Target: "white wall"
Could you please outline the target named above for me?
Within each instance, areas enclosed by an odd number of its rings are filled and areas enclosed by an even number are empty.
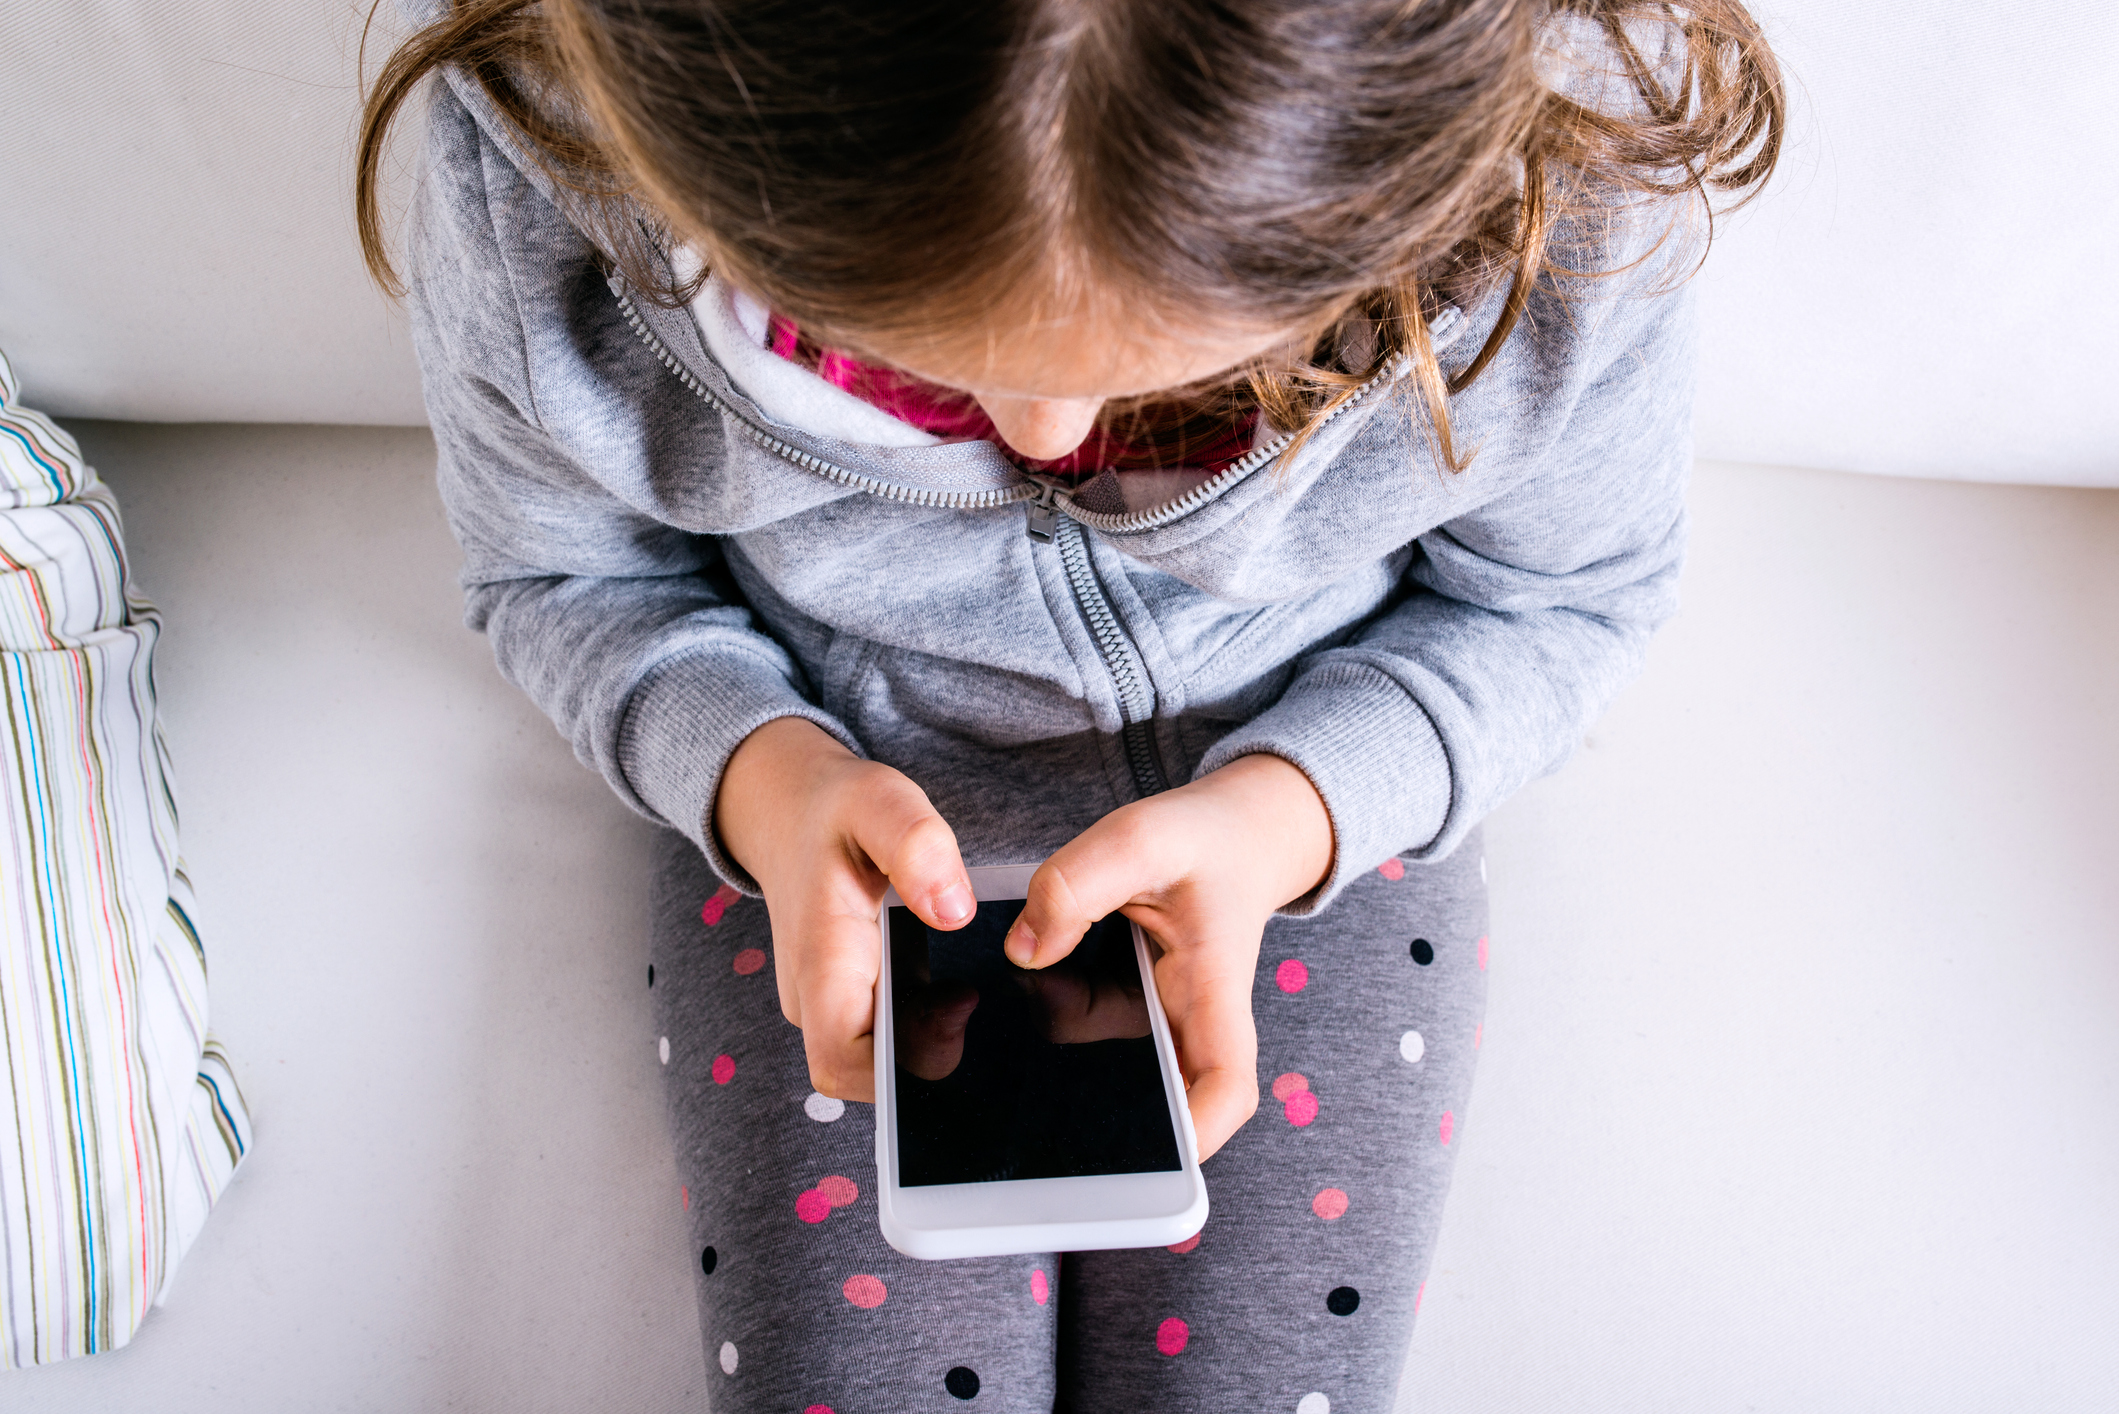
[[[1754,0],[1792,79],[1793,144],[1768,194],[1731,220],[1702,277],[1706,315],[1699,429],[1701,455],[1756,462],[1938,477],[2119,486],[2119,401],[2110,391],[2119,363],[2119,301],[2111,266],[2119,241],[2119,181],[2113,181],[2112,122],[2119,109],[2119,7],[2086,0],[2033,0],[2007,5],[1971,0]]]
[[[2108,131],[2119,88],[2119,9],[2089,0],[1922,4],[1907,0],[1758,0],[1794,79],[1794,143],[1779,183],[1755,210],[1730,222],[1704,277],[1709,318],[1700,429],[1705,456],[1925,476],[2119,485],[2119,402],[2104,387],[2119,362],[2119,300],[2108,267],[2119,210]],[[56,414],[140,419],[416,423],[423,418],[404,328],[363,277],[351,231],[349,195],[361,0],[43,0],[0,7],[0,51],[8,54],[8,142],[0,152],[0,341],[23,372],[29,401]],[[375,54],[397,30],[386,3]]]
[[[8,140],[0,158],[0,342],[23,375],[26,403],[56,415],[175,421],[269,421],[416,424],[425,418],[404,323],[366,280],[353,234],[351,186],[358,103],[356,58],[367,0],[25,0],[0,6]],[[383,0],[368,68],[371,76],[397,30],[391,0]]]

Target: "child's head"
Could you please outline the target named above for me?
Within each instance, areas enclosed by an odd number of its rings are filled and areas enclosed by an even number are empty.
[[[1456,244],[1502,174],[1501,161],[1542,92],[1531,69],[1531,9],[1508,0],[998,0],[982,4],[817,4],[810,0],[546,0],[562,60],[622,165],[661,214],[734,281],[834,342],[861,344],[874,335],[944,338],[1003,314],[1024,327],[1069,317],[1120,327],[1183,320],[1275,328],[1318,320]]]
[[[1736,0],[1702,0],[1677,14],[1646,0],[1011,0],[834,5],[798,0],[458,0],[454,17],[400,50],[370,101],[369,155],[403,90],[436,62],[470,68],[583,201],[578,215],[634,283],[654,291],[670,282],[641,238],[642,220],[700,250],[710,267],[824,341],[982,395],[1065,402],[1148,394],[1239,370],[1275,421],[1297,423],[1391,355],[1414,353],[1438,416],[1442,395],[1423,327],[1438,300],[1516,273],[1519,305],[1542,256],[1559,196],[1754,183],[1770,165],[1780,132],[1777,76],[1756,28]],[[1539,73],[1554,34],[1585,22],[1618,39],[1638,101],[1591,109],[1558,95]],[[363,213],[371,260],[388,273],[370,211]],[[1680,42],[1676,62],[1651,63],[1666,34]]]

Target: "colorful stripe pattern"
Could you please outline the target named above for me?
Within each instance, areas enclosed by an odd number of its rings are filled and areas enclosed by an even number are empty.
[[[18,406],[15,372],[0,354],[0,1080],[0,1369],[43,1363],[123,1346],[161,1292],[250,1143],[250,1120],[225,1056],[207,1031],[206,969],[178,839],[168,757],[157,717],[152,660],[160,619],[129,582],[117,505],[69,436],[41,415]]]

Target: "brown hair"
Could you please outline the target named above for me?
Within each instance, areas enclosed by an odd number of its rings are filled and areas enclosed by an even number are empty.
[[[1559,262],[1555,232],[1592,229],[1633,201],[1671,196],[1749,195],[1775,166],[1783,129],[1781,78],[1756,22],[1737,0],[1009,0],[836,5],[809,0],[455,0],[446,17],[413,35],[387,60],[366,100],[356,199],[364,257],[384,288],[402,293],[383,236],[375,187],[387,129],[421,79],[455,64],[479,83],[561,189],[571,217],[633,286],[656,300],[682,301],[659,247],[672,236],[693,242],[717,270],[816,336],[858,349],[863,333],[942,330],[1038,280],[1057,297],[1101,285],[1156,316],[1198,311],[1314,330],[1310,348],[1241,370],[1242,399],[1278,426],[1301,430],[1391,360],[1407,355],[1443,461],[1458,467],[1446,403],[1496,356],[1540,279],[1606,273]],[[1426,322],[1445,301],[1466,304],[1507,279],[1502,316],[1468,366],[1445,383]],[[1584,53],[1617,64],[1618,97],[1580,62]],[[1227,408],[1238,388],[1195,390]]]

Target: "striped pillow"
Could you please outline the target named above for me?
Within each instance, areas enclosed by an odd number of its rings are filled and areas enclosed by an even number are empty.
[[[69,436],[41,415],[18,406],[14,370],[0,354],[0,992],[0,1213],[0,1369],[54,1361],[125,1345],[167,1283],[250,1143],[250,1121],[225,1056],[207,1030],[206,970],[182,859],[166,751],[157,719],[152,660],[160,619],[129,582],[117,505]]]

